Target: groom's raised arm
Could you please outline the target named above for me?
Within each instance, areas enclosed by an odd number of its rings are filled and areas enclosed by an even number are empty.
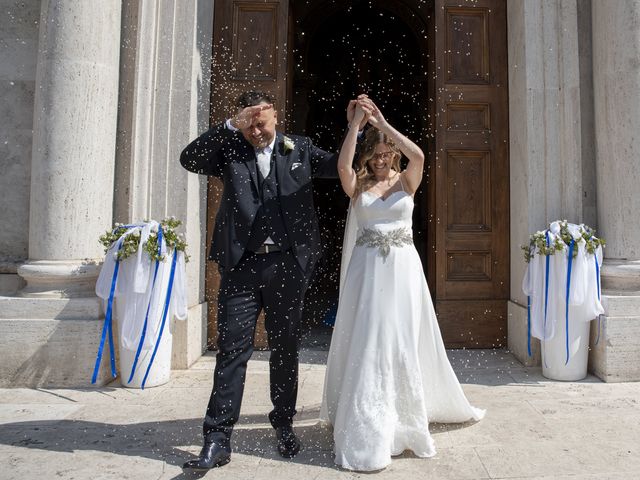
[[[337,169],[337,161],[338,157],[337,153],[331,153],[313,145],[311,139],[307,138],[311,165],[312,169],[312,176],[315,178],[337,178],[338,174]]]
[[[308,139],[308,145],[311,157],[312,172],[315,178],[338,178],[338,172],[337,168],[338,158],[338,153],[330,153],[314,146],[310,139]],[[352,100],[347,104],[346,116],[349,126],[355,115],[357,100]],[[366,114],[358,125],[358,129],[356,151],[356,156],[359,147],[359,143],[362,138],[363,129],[370,115]],[[339,145],[340,151],[350,129],[348,127],[344,133]],[[366,95],[360,94],[357,99],[366,98]]]
[[[221,154],[222,147],[234,136],[234,132],[227,128],[225,123],[221,123],[214,126],[194,140],[183,150],[180,156],[180,163],[186,169],[194,173],[217,176],[222,176],[224,158]]]

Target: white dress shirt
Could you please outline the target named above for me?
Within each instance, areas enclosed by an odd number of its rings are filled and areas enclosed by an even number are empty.
[[[271,157],[275,143],[275,134],[272,142],[268,145],[261,149],[255,148],[256,157],[257,161],[257,165],[264,179],[270,174],[271,165]]]
[[[262,177],[266,179],[270,172],[271,166],[271,157],[275,144],[276,138],[275,134],[271,142],[271,143],[263,148],[254,148],[257,162],[257,166],[260,170]],[[224,126],[231,131],[236,131],[239,130],[232,125],[230,119],[227,119]],[[263,243],[272,245],[276,243],[269,236]]]

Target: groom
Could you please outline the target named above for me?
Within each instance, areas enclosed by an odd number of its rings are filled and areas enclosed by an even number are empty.
[[[300,443],[292,428],[298,385],[298,355],[300,339],[300,321],[303,298],[320,251],[319,227],[313,203],[312,177],[337,178],[337,156],[315,147],[308,137],[286,135],[276,131],[278,118],[273,99],[265,92],[247,91],[236,100],[237,113],[225,122],[215,125],[185,148],[180,157],[181,165],[191,172],[219,177],[224,185],[211,245],[210,258],[218,263],[221,276],[217,316],[218,340],[214,384],[204,420],[204,445],[198,457],[185,463],[184,469],[207,470],[230,462],[230,439],[233,428],[239,417],[247,364],[252,354],[256,322],[261,309],[265,310],[265,323],[270,351],[270,392],[273,407],[268,417],[275,430],[278,452],[288,459],[298,454]],[[355,111],[355,100],[347,107],[347,121],[351,120]]]

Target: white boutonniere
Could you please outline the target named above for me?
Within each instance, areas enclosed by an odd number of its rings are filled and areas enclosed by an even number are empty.
[[[287,153],[290,151],[294,150],[295,146],[295,144],[292,139],[286,136],[283,137],[284,152]]]

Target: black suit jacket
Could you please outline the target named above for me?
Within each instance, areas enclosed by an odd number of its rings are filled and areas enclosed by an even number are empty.
[[[260,205],[256,159],[253,147],[244,139],[240,132],[231,131],[222,123],[214,126],[183,149],[180,159],[182,166],[191,172],[219,177],[223,183],[222,198],[216,218],[209,258],[225,269],[234,267],[238,263],[246,248],[256,214]],[[308,136],[286,135],[293,143],[292,150],[285,146],[285,135],[277,131],[274,148],[275,160],[274,165],[282,216],[292,250],[303,271],[310,273],[320,254],[320,239],[318,222],[313,203],[312,177],[337,178],[337,154],[332,154],[314,146]]]

